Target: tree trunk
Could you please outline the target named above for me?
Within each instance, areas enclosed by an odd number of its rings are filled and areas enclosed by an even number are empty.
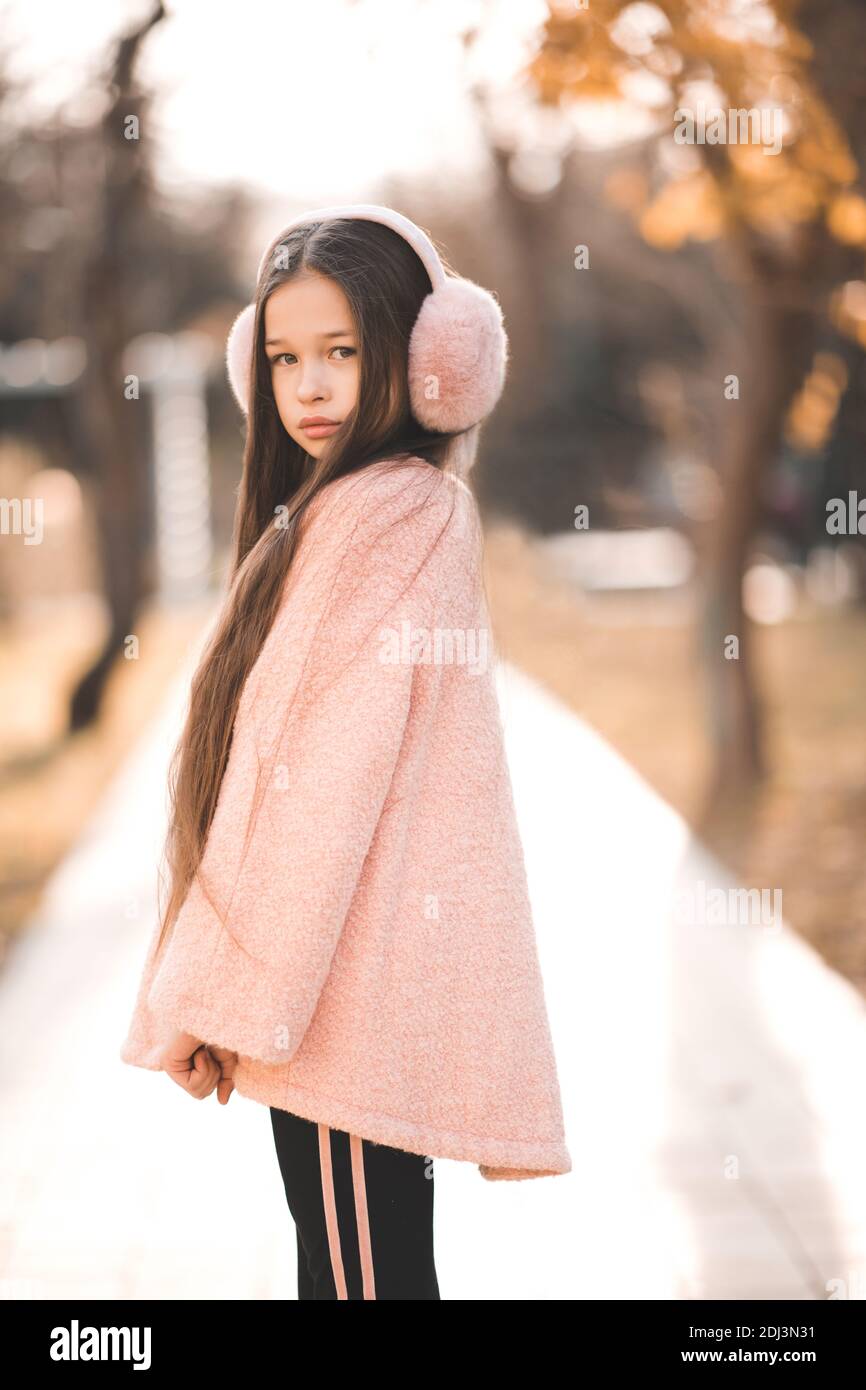
[[[129,400],[124,395],[123,354],[130,336],[128,283],[134,271],[140,208],[150,192],[147,174],[147,131],[140,130],[138,139],[125,139],[124,122],[131,113],[141,116],[143,101],[132,76],[140,45],[151,28],[165,15],[159,2],[145,19],[119,42],[108,81],[115,96],[102,122],[104,185],[101,223],[83,274],[83,315],[88,364],[79,404],[78,421],[97,482],[99,531],[105,593],[110,613],[109,631],[101,651],[71,695],[69,725],[72,731],[88,726],[98,715],[105,682],[125,639],[132,631],[145,584],[144,555],[149,490],[141,411],[147,408],[146,402]]]
[[[738,817],[749,803],[768,769],[754,663],[754,625],[743,609],[743,582],[753,540],[761,522],[765,481],[782,444],[785,414],[811,358],[814,322],[810,305],[802,300],[799,263],[782,269],[764,255],[749,231],[741,230],[719,244],[720,257],[734,258],[730,278],[733,288],[740,291],[742,314],[733,331],[725,331],[715,355],[719,400],[716,422],[716,461],[722,488],[722,501],[718,515],[708,524],[699,555],[699,581],[702,606],[700,646],[708,688],[709,726],[713,761],[702,818],[704,831]],[[725,399],[724,381],[733,374],[739,381],[739,399]],[[731,637],[739,639],[736,657],[726,656],[726,644]]]

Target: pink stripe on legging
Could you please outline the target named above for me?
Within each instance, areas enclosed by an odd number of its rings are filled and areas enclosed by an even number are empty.
[[[338,1300],[347,1300],[348,1296],[342,1259],[333,1180],[329,1126],[319,1122],[318,1128],[320,1167],[321,1172],[323,1200],[331,1261]]]
[[[364,1166],[363,1141],[359,1136],[350,1135],[350,1143],[355,1207],[364,1299],[375,1300],[376,1296]],[[318,1131],[323,1200],[330,1254],[338,1300],[348,1298],[341,1248],[334,1187],[329,1126],[319,1122]]]
[[[362,1272],[364,1300],[376,1298],[364,1168],[363,1143],[360,1137],[352,1135],[350,1139],[356,1218]]]

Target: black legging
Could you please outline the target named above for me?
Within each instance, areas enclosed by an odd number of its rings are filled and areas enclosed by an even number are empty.
[[[270,1106],[274,1138],[288,1205],[296,1228],[299,1300],[377,1299],[440,1300],[433,1250],[433,1216],[434,1184],[432,1159],[379,1144],[301,1117]]]

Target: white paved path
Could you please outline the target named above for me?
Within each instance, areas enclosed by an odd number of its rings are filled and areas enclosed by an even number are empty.
[[[786,927],[689,925],[675,906],[677,891],[694,883],[727,884],[723,871],[694,845],[683,822],[599,737],[519,671],[503,664],[499,672],[502,706],[564,1099],[573,1174],[521,1183],[486,1183],[472,1165],[436,1160],[436,1261],[444,1299],[817,1298],[866,1295],[866,1009],[859,995]],[[136,748],[51,885],[39,916],[0,977],[0,1291],[5,1298],[294,1298],[294,1243],[265,1108],[236,1095],[227,1107],[192,1101],[161,1075],[123,1065],[118,1058],[154,917],[156,877],[164,830],[166,766],[182,716],[193,655],[158,720]]]

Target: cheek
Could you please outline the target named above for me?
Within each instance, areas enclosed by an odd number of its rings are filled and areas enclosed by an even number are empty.
[[[275,374],[272,378],[272,388],[278,414],[284,426],[288,429],[291,417],[291,408],[284,379],[281,381],[279,375]]]
[[[353,368],[348,378],[346,385],[346,394],[352,405],[356,403],[359,391],[360,375],[360,364],[355,358],[353,361]]]
[[[272,375],[272,389],[274,397],[278,404],[289,400],[290,393],[288,373],[279,370],[275,370]]]

